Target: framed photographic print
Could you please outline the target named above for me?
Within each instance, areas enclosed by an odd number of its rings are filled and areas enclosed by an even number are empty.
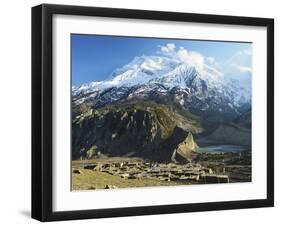
[[[41,221],[47,221],[140,215],[261,207],[274,206],[274,82],[274,23],[273,19],[121,9],[55,5],[43,5],[32,7],[32,217]]]

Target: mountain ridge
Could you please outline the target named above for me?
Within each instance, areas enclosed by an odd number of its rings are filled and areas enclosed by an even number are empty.
[[[85,158],[90,158],[98,155],[99,152],[109,156],[126,156],[131,155],[161,161],[170,161],[174,150],[176,149],[179,143],[185,140],[189,133],[197,134],[203,131],[200,122],[196,117],[189,113],[183,114],[172,106],[162,105],[151,102],[140,102],[132,104],[121,104],[108,106],[95,110],[86,107],[82,109],[76,109],[72,124],[72,159]]]
[[[206,64],[203,69],[199,69],[194,66],[167,57],[157,56],[141,56],[134,59],[128,64],[114,71],[107,80],[88,83],[72,89],[73,104],[87,103],[97,108],[120,101],[129,101],[135,98],[146,100],[153,100],[168,97],[181,105],[187,110],[196,112],[196,110],[201,112],[208,111],[215,111],[218,113],[229,113],[229,117],[234,118],[238,116],[242,113],[240,109],[245,108],[245,104],[250,106],[251,98],[251,92],[245,89],[245,85],[240,83],[233,78],[229,79],[225,78],[222,73]]]
[[[106,80],[91,82],[72,89],[72,159],[98,157],[100,153],[109,156],[136,156],[155,161],[169,162],[174,161],[187,161],[190,157],[193,149],[202,143],[242,144],[247,146],[251,144],[251,92],[246,83],[241,83],[233,77],[227,78],[220,72],[214,68],[207,65],[201,68],[168,57],[156,56],[135,57],[130,63],[118,69],[114,70]],[[198,142],[193,141],[193,136]]]

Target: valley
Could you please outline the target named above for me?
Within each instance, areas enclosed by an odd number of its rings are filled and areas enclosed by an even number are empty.
[[[218,183],[251,182],[252,159],[251,148],[252,133],[251,128],[251,78],[249,73],[243,73],[243,83],[233,77],[225,76],[217,70],[206,64],[199,68],[193,65],[171,57],[161,56],[142,56],[135,58],[124,66],[113,71],[108,78],[102,81],[94,81],[72,88],[72,190],[86,190],[160,186],[188,185]]]

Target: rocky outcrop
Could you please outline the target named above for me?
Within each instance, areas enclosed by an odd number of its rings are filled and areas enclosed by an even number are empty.
[[[194,141],[193,136],[191,132],[189,132],[187,138],[186,136],[185,140],[178,144],[178,145],[174,151],[173,152],[171,159],[174,162],[180,162],[184,163],[189,162],[191,161],[192,153],[198,149],[198,146],[196,142]]]
[[[108,106],[97,110],[93,110],[91,115],[89,110],[86,111],[87,113],[76,111],[77,113],[73,119],[72,126],[72,159],[87,159],[94,158],[101,155],[112,156],[136,156],[157,161],[163,161],[167,162],[171,161],[171,157],[174,149],[178,147],[178,152],[185,156],[185,152],[180,150],[184,149],[184,144],[177,146],[183,142],[187,142],[187,147],[191,147],[193,139],[191,133],[188,137],[188,132],[197,133],[202,131],[200,124],[192,115],[182,115],[168,106],[152,103],[136,103],[138,104]]]

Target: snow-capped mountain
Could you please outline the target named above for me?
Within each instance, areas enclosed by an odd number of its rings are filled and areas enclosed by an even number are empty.
[[[91,82],[80,86],[72,88],[73,103],[76,104],[86,103],[94,107],[101,107],[107,104],[117,102],[122,102],[141,99],[146,100],[151,100],[163,102],[168,101],[172,101],[181,105],[186,109],[193,111],[208,112],[208,111],[217,112],[226,112],[234,116],[240,114],[240,110],[244,109],[245,105],[250,106],[251,96],[250,84],[242,83],[234,78],[229,79],[222,73],[210,65],[205,64],[200,68],[170,57],[162,56],[143,56],[136,57],[128,64],[114,71],[107,80]]]
[[[111,74],[107,80],[95,82],[92,82],[73,88],[73,95],[77,95],[82,93],[84,94],[89,93],[95,91],[102,91],[109,88],[116,87],[129,87],[146,84],[148,82],[153,79],[159,78],[160,77],[174,68],[177,64],[177,62],[170,59],[166,57],[152,56],[149,57],[143,56],[139,57],[135,57],[129,64],[117,69]]]

